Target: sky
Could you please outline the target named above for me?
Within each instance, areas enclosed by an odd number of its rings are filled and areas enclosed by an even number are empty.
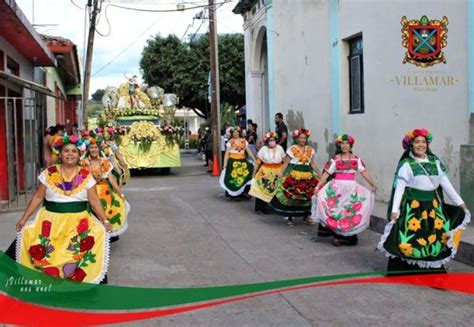
[[[194,33],[205,33],[208,29],[208,21],[196,20],[192,18],[204,8],[199,8],[186,10],[182,12],[143,12],[126,10],[110,6],[114,4],[122,6],[152,10],[165,10],[176,9],[177,3],[184,3],[186,8],[207,4],[209,0],[106,0],[103,5],[97,31],[106,36],[95,35],[90,92],[92,94],[95,90],[109,86],[117,86],[124,82],[124,74],[140,76],[139,62],[146,40],[158,34],[164,36],[175,34],[180,38],[194,35]],[[42,26],[36,26],[38,33],[64,37],[73,41],[77,46],[81,63],[84,53],[84,25],[85,15],[84,6],[88,0],[15,0],[30,22]],[[239,0],[215,0],[216,3],[230,1],[220,6],[217,12],[217,33],[243,33],[243,20],[241,16],[233,14],[232,10]],[[173,90],[164,90],[169,93]]]

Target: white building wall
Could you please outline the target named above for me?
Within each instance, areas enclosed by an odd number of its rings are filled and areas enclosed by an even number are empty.
[[[390,194],[392,181],[397,162],[403,151],[401,141],[405,133],[414,128],[425,127],[433,131],[434,139],[432,149],[447,165],[451,179],[459,191],[460,145],[468,142],[469,122],[467,84],[467,36],[466,1],[451,1],[435,0],[428,3],[422,0],[406,2],[402,0],[382,1],[364,1],[340,0],[340,38],[344,39],[361,32],[363,33],[363,42],[365,114],[349,114],[349,101],[348,46],[343,47],[346,52],[341,54],[342,102],[342,126],[344,131],[355,136],[357,143],[355,151],[363,157],[367,163],[370,172],[375,178],[379,187],[378,198],[386,200]],[[448,64],[439,64],[429,68],[420,68],[408,63],[402,64],[406,50],[401,43],[401,19],[403,15],[410,19],[420,19],[422,15],[427,15],[429,19],[440,19],[444,16],[448,16],[448,44],[444,51]],[[397,84],[397,77],[404,76],[421,78],[428,76],[449,78],[453,76],[454,86],[420,87],[406,86]]]
[[[312,133],[311,140],[317,151],[317,158],[318,166],[322,166],[329,158],[326,148],[331,140],[329,136],[331,126],[330,77],[330,58],[328,0],[302,0],[297,2],[290,0],[273,0],[274,18],[274,30],[268,33],[275,33],[274,44],[275,49],[274,57],[275,65],[274,69],[275,79],[275,112],[282,112],[290,131],[300,127],[304,127],[310,129]],[[274,129],[273,116],[272,121],[272,129]]]

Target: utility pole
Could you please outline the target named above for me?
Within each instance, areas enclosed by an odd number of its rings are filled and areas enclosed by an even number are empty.
[[[87,104],[90,85],[91,69],[93,53],[94,39],[96,27],[96,21],[97,15],[99,11],[99,3],[103,0],[88,0],[88,8],[92,7],[91,12],[89,26],[89,32],[88,36],[87,49],[85,61],[85,65],[84,84],[82,100],[83,106],[83,122],[85,127],[87,127],[88,120],[87,109]]]
[[[219,77],[218,47],[216,16],[216,9],[214,0],[208,0],[209,10],[209,29],[210,51],[211,81],[211,128],[213,140],[213,160],[218,163],[219,173],[222,168],[222,162],[220,146],[220,100]],[[213,175],[217,175],[217,172],[213,170]]]

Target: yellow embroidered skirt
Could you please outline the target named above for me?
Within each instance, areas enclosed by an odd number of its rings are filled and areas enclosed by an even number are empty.
[[[97,192],[103,207],[106,215],[112,225],[113,229],[109,236],[117,236],[122,234],[126,230],[128,226],[127,217],[129,209],[128,203],[123,199],[113,190],[111,186],[107,180],[100,181],[96,184]]]
[[[254,178],[251,189],[249,194],[264,201],[265,202],[269,203],[272,199],[275,194],[277,180],[276,175],[281,171],[282,164],[270,164],[264,163],[259,169]]]
[[[46,274],[59,278],[65,278],[75,281],[98,283],[103,279],[107,271],[109,250],[109,243],[105,228],[88,210],[87,202],[58,203],[45,201],[44,207],[40,209],[34,221],[28,223],[17,236],[17,262],[29,268],[39,270]]]

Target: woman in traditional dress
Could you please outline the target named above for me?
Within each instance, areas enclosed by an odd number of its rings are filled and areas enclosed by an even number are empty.
[[[89,140],[89,144],[86,158],[82,161],[81,165],[89,169],[91,172],[96,182],[97,192],[108,220],[112,224],[111,241],[115,241],[118,240],[118,236],[124,233],[128,226],[127,217],[130,207],[119,187],[112,173],[113,167],[109,160],[101,156],[101,146],[103,149],[104,143],[104,139],[92,137]]]
[[[294,227],[293,216],[302,216],[304,224],[315,225],[314,221],[309,217],[311,213],[311,199],[314,193],[314,189],[318,183],[318,179],[321,174],[315,162],[315,152],[313,148],[307,144],[310,134],[310,130],[301,128],[294,131],[292,135],[294,143],[287,151],[287,155],[281,170],[278,176],[282,176],[277,183],[277,188],[274,196],[269,205],[277,213],[288,216],[288,226]]]
[[[429,146],[432,141],[432,134],[426,129],[415,129],[407,134],[403,140],[403,146],[405,150],[397,166],[391,199],[388,209],[389,222],[377,247],[389,257],[388,272],[406,271],[431,272],[446,272],[444,266],[455,256],[460,240],[463,231],[470,220],[470,214],[465,203],[455,190],[448,178],[446,168],[437,156],[432,153]],[[455,206],[444,203],[443,192],[454,202]]]
[[[55,164],[58,162],[59,158],[59,154],[58,150],[54,145],[62,138],[63,134],[62,126],[58,123],[54,128],[54,134],[50,137],[48,141],[48,145],[50,146],[51,152],[51,164]]]
[[[252,152],[248,146],[248,143],[245,138],[241,137],[241,129],[236,127],[229,129],[229,134],[231,137],[226,146],[226,152],[224,157],[223,170],[220,177],[220,185],[225,190],[227,195],[233,198],[240,196],[248,197],[248,194],[244,193],[247,187],[251,185],[252,180],[253,164],[247,159],[250,158],[255,163],[255,158]]]
[[[276,143],[277,135],[273,130],[264,135],[263,141],[265,145],[260,149],[257,155],[257,160],[254,169],[254,177],[249,194],[255,197],[255,213],[268,213],[267,206],[273,197],[275,193],[277,181],[277,176],[280,172],[286,155],[282,147]]]
[[[92,283],[105,282],[109,258],[109,239],[106,231],[112,231],[112,226],[109,222],[101,205],[95,186],[96,182],[88,169],[79,167],[79,151],[77,147],[77,138],[65,136],[55,142],[54,147],[60,154],[61,163],[51,166],[42,172],[39,177],[39,187],[16,226],[18,232],[16,242],[5,252],[12,257],[16,257],[17,262],[27,267],[58,278],[65,278],[75,281],[82,281]],[[33,221],[27,222],[30,216],[42,205]],[[99,220],[90,213],[89,206],[94,210]]]
[[[360,173],[369,184],[374,193],[376,189],[375,183],[367,171],[364,162],[357,156],[352,153],[352,149],[355,143],[355,139],[346,133],[336,138],[336,154],[326,165],[322,177],[317,186],[313,197],[312,214],[313,218],[319,223],[318,236],[334,236],[333,246],[348,245],[356,245],[358,241],[357,235],[368,227],[370,222],[370,218],[374,203],[374,197],[373,193],[363,186],[356,182],[357,173]],[[326,184],[327,180],[331,177],[331,181]]]
[[[127,183],[130,177],[130,172],[128,166],[123,157],[120,151],[115,139],[121,132],[121,128],[114,129],[110,127],[106,131],[106,141],[104,151],[105,155],[112,165],[113,169],[112,173],[116,179],[118,186],[123,187]]]

